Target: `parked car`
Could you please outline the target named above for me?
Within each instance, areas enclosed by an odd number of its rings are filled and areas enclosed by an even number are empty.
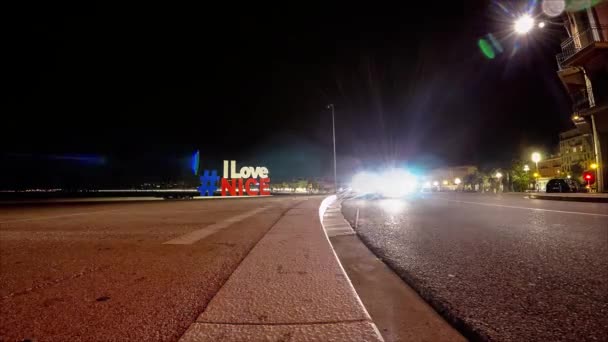
[[[579,185],[574,181],[570,179],[565,179],[558,178],[549,180],[546,186],[546,193],[558,193],[575,192],[579,192]]]

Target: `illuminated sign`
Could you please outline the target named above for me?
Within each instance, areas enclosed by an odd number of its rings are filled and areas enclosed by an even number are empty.
[[[216,170],[205,170],[200,177],[201,184],[198,189],[202,196],[213,196],[217,190],[219,181],[221,196],[229,196],[246,195],[251,196],[266,195],[270,195],[270,181],[268,168],[261,166],[243,166],[237,169],[237,164],[235,160],[223,160],[223,176],[220,180]]]

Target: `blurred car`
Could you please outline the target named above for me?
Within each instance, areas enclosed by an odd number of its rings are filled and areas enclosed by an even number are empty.
[[[558,178],[549,180],[546,186],[546,193],[558,193],[579,192],[579,185],[574,181],[570,179],[565,179]]]

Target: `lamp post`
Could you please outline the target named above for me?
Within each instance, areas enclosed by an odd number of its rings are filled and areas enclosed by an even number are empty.
[[[541,156],[539,152],[533,152],[531,156],[532,161],[535,163],[536,167],[536,171],[538,172],[538,163],[541,159]]]
[[[592,163],[590,166],[590,167],[595,173],[596,191],[601,191],[598,186],[599,185],[598,178],[598,164],[596,163]],[[590,184],[589,185],[590,187]]]
[[[541,156],[539,152],[534,152],[531,154],[531,158],[533,162],[535,162],[536,167],[535,180],[535,187],[537,192],[539,192],[538,181],[538,175],[539,171],[538,167],[538,163],[541,159]]]
[[[503,177],[502,173],[498,171],[499,172],[496,172],[495,176],[497,179],[498,184],[497,185],[497,192],[500,191],[501,187],[501,178]]]
[[[334,182],[335,190],[336,194],[338,192],[337,179],[337,171],[336,154],[336,150],[335,129],[335,111],[334,104],[330,104],[326,107],[329,109],[331,108],[332,116],[332,126],[333,148],[333,153],[334,175]]]

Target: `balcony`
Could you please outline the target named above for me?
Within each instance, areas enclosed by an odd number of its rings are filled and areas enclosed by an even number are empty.
[[[557,55],[556,57],[559,70],[563,70],[569,63],[571,58],[581,51],[587,49],[587,50],[591,49],[599,43],[601,45],[608,48],[608,26],[601,25],[599,26],[594,26],[579,32],[561,43],[562,52]]]
[[[581,89],[578,91],[570,94],[573,101],[573,112],[577,113],[578,112],[583,112],[591,107],[593,107],[593,103],[589,100],[589,97],[587,92],[586,89]]]

